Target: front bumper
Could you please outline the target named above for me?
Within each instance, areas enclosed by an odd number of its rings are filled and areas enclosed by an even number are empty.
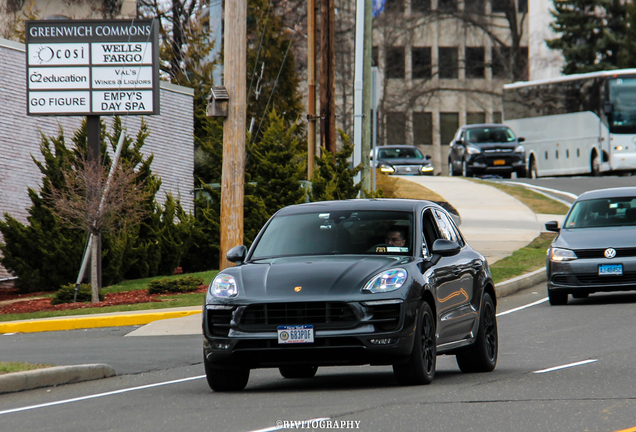
[[[204,353],[206,361],[214,368],[256,368],[277,367],[294,364],[322,366],[374,364],[372,365],[387,365],[405,361],[412,350],[418,302],[414,301],[406,303],[402,302],[391,305],[368,306],[361,302],[343,303],[352,313],[334,320],[324,317],[309,319],[297,313],[297,309],[283,317],[270,318],[271,313],[262,314],[262,305],[236,305],[229,309],[212,309],[211,305],[204,307],[203,315]],[[295,325],[312,324],[314,328],[314,343],[302,344],[278,344],[277,329],[278,325]]]
[[[549,262],[548,273],[548,281],[547,285],[549,290],[566,292],[571,293],[587,293],[621,291],[629,291],[636,290],[636,257],[623,257],[612,259],[580,259],[564,262]],[[598,272],[599,265],[603,264],[622,264],[623,268],[623,276],[600,276]]]
[[[525,173],[526,169],[526,165],[524,156],[516,153],[507,153],[509,154],[495,155],[489,155],[479,154],[471,156],[467,161],[467,168],[471,170],[474,173],[490,173],[494,174],[501,173],[510,173],[514,172],[521,173]]]

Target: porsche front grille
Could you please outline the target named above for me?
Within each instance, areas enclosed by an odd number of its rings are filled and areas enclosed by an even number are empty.
[[[313,325],[317,328],[333,328],[352,327],[357,321],[354,312],[348,304],[343,302],[297,302],[293,303],[267,303],[247,306],[240,319],[239,325],[243,328],[258,327],[270,327],[274,328],[280,325]]]

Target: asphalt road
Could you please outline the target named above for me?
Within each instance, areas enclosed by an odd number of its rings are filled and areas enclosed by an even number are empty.
[[[495,180],[499,182],[509,182],[520,183],[537,186],[550,189],[554,191],[562,191],[570,194],[579,195],[589,190],[620,187],[631,187],[636,186],[636,176],[609,176],[597,177],[583,176],[581,177],[550,177],[535,179],[526,179],[526,178],[506,180]],[[570,196],[556,193],[557,197],[569,202],[574,202],[574,198]]]
[[[545,300],[545,286],[541,285],[503,299],[499,305],[500,355],[497,370],[487,374],[461,374],[452,357],[439,357],[436,380],[430,386],[398,387],[389,367],[321,368],[314,379],[284,380],[275,369],[253,371],[246,390],[239,393],[212,393],[206,384],[201,363],[191,364],[191,352],[201,353],[201,338],[164,336],[125,338],[122,333],[133,329],[58,332],[46,334],[1,336],[0,345],[4,358],[7,338],[13,339],[11,351],[30,344],[40,347],[43,360],[55,342],[77,340],[69,355],[89,357],[99,345],[120,355],[122,364],[128,363],[127,358],[149,355],[143,348],[147,344],[155,344],[155,353],[139,368],[141,372],[95,381],[0,396],[0,431],[7,431],[241,431],[276,430],[277,421],[307,420],[321,418],[349,422],[344,424],[366,431],[449,431],[460,430],[493,431],[614,431],[636,426],[636,316],[633,312],[636,294],[596,294],[585,300],[571,300],[567,306],[551,308]],[[583,361],[589,363],[541,373],[535,372]],[[174,352],[183,354],[181,362],[163,361],[162,357],[173,358]],[[518,306],[535,305],[515,311]]]

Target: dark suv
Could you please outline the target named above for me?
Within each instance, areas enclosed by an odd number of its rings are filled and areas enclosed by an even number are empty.
[[[501,124],[472,124],[459,128],[451,144],[448,158],[449,168],[449,175],[454,176],[461,175],[467,177],[486,174],[496,174],[509,179],[512,173],[516,172],[518,177],[526,177],[525,148],[519,144],[526,140],[522,137],[517,137],[509,127]]]

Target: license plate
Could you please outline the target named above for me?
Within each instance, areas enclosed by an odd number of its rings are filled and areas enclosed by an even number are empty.
[[[312,325],[298,325],[296,326],[278,326],[278,343],[281,344],[314,343],[314,330]]]
[[[622,264],[611,265],[607,264],[609,265],[599,265],[598,272],[599,276],[622,276],[623,274],[623,269]]]
[[[492,163],[497,166],[501,165],[505,165],[505,160],[496,160]]]

